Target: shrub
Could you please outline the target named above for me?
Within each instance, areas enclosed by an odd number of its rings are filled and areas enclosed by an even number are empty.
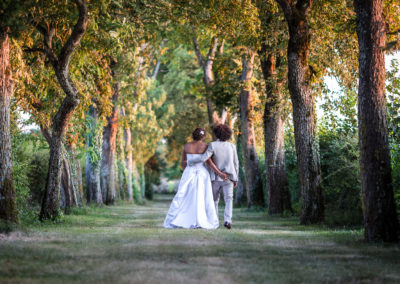
[[[322,182],[326,207],[326,223],[329,225],[346,225],[350,226],[357,225],[361,225],[363,216],[362,211],[360,194],[361,194],[360,172],[358,159],[359,155],[358,146],[358,138],[356,134],[351,132],[346,133],[334,130],[329,131],[321,131],[319,138],[322,178]]]

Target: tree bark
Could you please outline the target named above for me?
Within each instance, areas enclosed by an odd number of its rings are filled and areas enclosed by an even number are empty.
[[[324,220],[324,205],[322,192],[321,175],[320,165],[315,134],[315,118],[314,103],[311,92],[310,81],[312,73],[308,64],[308,58],[310,42],[310,35],[307,16],[313,0],[299,0],[295,3],[287,0],[276,0],[280,5],[283,10],[289,28],[288,59],[288,83],[293,109],[293,117],[295,137],[296,151],[298,163],[300,187],[301,187],[302,209],[300,219],[300,224],[317,223]]]
[[[119,189],[119,195],[121,199],[126,199],[127,193],[127,177],[126,179],[127,174],[125,158],[125,146],[124,133],[125,129],[124,127],[120,127],[119,129],[118,127],[117,141],[118,145],[117,160],[118,173]],[[124,112],[123,107],[121,107],[121,120],[124,114]]]
[[[101,186],[102,190],[103,198],[106,204],[113,204],[117,196],[116,187],[115,173],[116,145],[117,127],[118,113],[119,112],[118,108],[117,103],[119,96],[120,83],[118,82],[114,88],[114,93],[112,98],[113,106],[112,113],[107,119],[107,124],[103,130],[102,156],[101,165]]]
[[[266,54],[265,50],[260,54],[261,58],[260,61],[266,86],[266,100],[264,114],[265,157],[266,177],[266,188],[268,195],[268,212],[270,215],[275,214],[280,214],[287,210],[292,211],[285,166],[284,141],[284,124],[285,120],[282,103],[283,97],[281,90],[282,82],[279,82],[276,73],[276,69],[279,65],[280,60],[275,60],[274,53]]]
[[[247,59],[247,55],[243,55],[242,62],[242,72],[240,80],[242,84],[240,98],[240,116],[241,134],[244,158],[245,180],[247,199],[247,204],[249,208],[254,205],[265,206],[264,201],[264,196],[262,187],[261,176],[259,168],[259,162],[256,150],[256,143],[254,129],[254,120],[253,116],[254,108],[254,92],[251,81],[253,74],[253,67],[255,55],[255,52],[250,51]]]
[[[13,91],[12,72],[9,59],[10,49],[10,41],[7,31],[0,35],[0,219],[6,222],[15,223],[19,222],[15,196],[14,182],[13,178],[12,167],[11,144],[10,127],[10,103]]]
[[[399,226],[394,197],[392,182],[390,153],[388,140],[386,114],[385,87],[385,61],[384,52],[386,36],[385,31],[385,20],[382,8],[382,0],[371,0],[365,1],[355,0],[354,5],[357,18],[357,31],[359,47],[359,78],[358,101],[358,112],[360,156],[360,163],[365,236],[366,241],[372,242],[376,241],[397,242]]]
[[[236,144],[237,151],[239,163],[239,167],[238,182],[237,186],[235,190],[235,205],[237,206],[241,206],[245,204],[247,204],[247,192],[244,181],[245,179],[244,167],[243,164],[244,164],[243,159],[243,151],[241,134],[239,133],[237,137]]]
[[[66,153],[64,153],[63,156],[62,160],[61,181],[61,207],[64,211],[64,213],[69,214],[70,210],[70,209],[74,204],[74,191],[73,187],[74,187],[72,174],[72,170],[70,162],[67,157]]]
[[[82,173],[80,163],[81,162],[77,159],[76,146],[75,142],[73,142],[67,145],[67,151],[69,154],[70,159],[71,163],[71,169],[73,186],[74,194],[74,205],[78,205],[79,206],[83,205],[83,192],[82,177]]]
[[[86,185],[87,203],[103,204],[103,198],[101,188],[100,178],[101,148],[101,143],[102,139],[101,135],[101,131],[98,131],[98,114],[96,109],[91,105],[89,109],[90,123],[90,131],[87,136],[87,140],[86,173]]]
[[[124,135],[125,146],[126,156],[126,160],[125,160],[127,172],[127,185],[128,197],[128,201],[132,201],[133,199],[133,172],[132,174],[133,168],[133,157],[131,141],[131,130],[129,126],[125,128]]]
[[[61,173],[60,194],[60,205],[64,212],[64,213],[68,214],[72,206],[78,205],[82,205],[82,197],[83,193],[82,184],[81,174],[79,162],[76,158],[75,146],[74,142],[65,146],[63,143],[61,147],[62,157]],[[47,128],[42,125],[40,127],[41,131],[49,146],[52,140],[52,136],[51,131]]]
[[[69,74],[68,68],[71,58],[73,52],[79,44],[82,37],[86,30],[88,19],[88,13],[86,0],[74,0],[78,7],[79,15],[78,20],[70,36],[62,48],[58,57],[53,51],[51,45],[52,39],[55,34],[55,28],[50,26],[44,27],[36,25],[36,28],[44,35],[44,52],[52,65],[58,81],[66,96],[63,101],[58,111],[54,117],[52,123],[52,128],[50,148],[50,154],[49,167],[45,192],[40,213],[40,220],[57,218],[59,207],[59,197],[61,178],[62,152],[62,140],[65,134],[70,119],[75,109],[79,103],[78,92]]]

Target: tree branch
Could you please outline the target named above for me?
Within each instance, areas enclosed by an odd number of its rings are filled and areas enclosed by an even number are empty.
[[[46,53],[44,49],[42,48],[38,48],[32,47],[34,48],[25,47],[24,46],[23,51],[27,53],[40,52],[45,54],[46,56]]]
[[[212,45],[211,45],[207,56],[207,60],[206,65],[210,64],[211,63],[209,62],[214,60],[216,51],[218,47],[218,39],[217,37],[213,37],[212,41]]]
[[[298,0],[296,4],[296,9],[297,9],[303,13],[307,13],[311,6],[313,2],[313,0]]]
[[[219,56],[222,56],[224,51],[224,49],[225,39],[223,39],[219,48]]]
[[[291,17],[292,13],[292,4],[293,4],[291,0],[276,0],[276,1],[282,9],[284,13],[286,19],[289,19]]]
[[[387,35],[396,35],[400,33],[400,29],[397,30],[389,32],[387,32]]]
[[[70,59],[73,52],[79,43],[84,33],[85,33],[88,21],[88,10],[86,0],[75,0],[75,2],[78,7],[79,13],[79,17],[70,36],[62,48],[59,57],[59,64],[58,68],[62,70],[67,70]]]
[[[48,127],[46,127],[42,125],[40,125],[40,129],[42,133],[42,134],[50,146],[52,138],[52,134]]]
[[[204,68],[205,67],[205,63],[202,55],[195,35],[192,39],[194,47],[196,56],[197,56],[198,61],[200,65],[200,66]]]
[[[51,26],[45,27],[44,27],[35,21],[31,20],[32,25],[43,35],[44,39],[44,47],[43,49],[35,48],[26,48],[25,50],[26,52],[30,52],[39,51],[44,53],[47,57],[53,66],[56,66],[58,63],[58,59],[52,48],[52,39],[55,34],[55,28]]]

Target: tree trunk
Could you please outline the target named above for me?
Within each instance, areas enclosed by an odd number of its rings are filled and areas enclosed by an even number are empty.
[[[4,34],[0,34],[0,219],[6,222],[17,223],[19,222],[18,214],[15,197],[15,193],[12,169],[11,142],[10,129],[10,102],[13,91],[12,72],[9,60],[10,48],[10,41],[7,32],[2,33]]]
[[[280,214],[287,210],[292,211],[285,166],[284,143],[284,118],[282,102],[283,98],[281,90],[282,83],[277,80],[275,68],[279,66],[279,59],[276,63],[275,57],[272,53],[268,55],[264,53],[260,60],[261,65],[266,86],[266,101],[264,115],[265,156],[266,178],[266,188],[268,195],[268,212],[270,215],[275,214]]]
[[[65,147],[63,143],[61,147],[62,157],[61,179],[60,186],[60,207],[63,209],[64,213],[68,214],[72,206],[78,205],[82,205],[82,196],[83,194],[81,174],[80,168],[79,161],[76,160],[75,145],[73,142]],[[43,135],[46,140],[50,146],[52,139],[52,135],[49,129],[41,125],[40,128]],[[79,175],[77,170],[79,167]],[[81,188],[80,190],[79,185]]]
[[[320,164],[319,160],[317,144],[315,138],[315,121],[314,102],[312,97],[310,85],[311,71],[308,64],[308,57],[310,42],[310,35],[307,17],[312,1],[298,0],[296,4],[287,0],[276,0],[283,9],[289,28],[288,59],[288,83],[293,109],[293,120],[294,124],[295,140],[302,200],[302,209],[300,220],[300,224],[317,223],[324,220],[324,205],[322,192]]]
[[[118,144],[117,161],[119,188],[119,195],[121,199],[126,199],[127,193],[127,177],[126,179],[127,174],[125,158],[125,146],[124,133],[125,129],[123,127],[119,127],[121,128],[118,128],[118,133],[117,138]],[[121,108],[121,116],[123,116],[124,115],[123,108]]]
[[[359,47],[359,79],[358,102],[359,139],[360,151],[360,163],[365,235],[365,239],[370,242],[376,241],[397,242],[399,226],[394,199],[392,183],[390,153],[388,142],[385,99],[385,65],[384,50],[386,37],[385,32],[385,21],[382,9],[382,0],[375,0],[363,1],[355,0],[354,4],[357,17],[357,31]]]
[[[82,177],[82,173],[81,169],[80,162],[77,158],[76,148],[76,144],[73,142],[68,145],[68,147],[67,151],[68,151],[71,162],[71,168],[72,178],[74,193],[74,205],[78,205],[79,206],[83,205],[83,192]]]
[[[51,25],[45,27],[38,25],[35,26],[44,37],[44,51],[53,68],[59,84],[66,95],[56,115],[53,117],[52,124],[49,167],[45,192],[43,199],[40,215],[40,220],[49,219],[56,219],[59,214],[59,196],[61,180],[62,152],[62,141],[70,119],[79,102],[78,92],[69,74],[68,68],[71,58],[73,52],[80,42],[82,37],[86,30],[88,19],[88,13],[86,0],[75,0],[76,5],[78,6],[79,14],[78,20],[73,29],[71,34],[68,39],[62,47],[58,56],[56,55],[51,46],[52,39],[55,34],[55,27]]]
[[[111,204],[115,201],[117,193],[116,192],[115,168],[116,148],[117,123],[118,115],[118,109],[117,102],[119,95],[120,82],[118,82],[115,87],[114,94],[112,98],[113,103],[113,107],[111,116],[107,118],[107,124],[103,130],[102,156],[101,165],[101,186],[102,190],[103,198],[106,204]]]
[[[97,110],[92,106],[89,108],[90,122],[90,132],[87,136],[87,145],[86,168],[86,183],[87,203],[103,204],[103,199],[100,181],[100,173],[101,141],[101,131],[99,131]]]
[[[64,211],[64,213],[69,214],[70,210],[70,209],[74,204],[74,190],[73,179],[71,170],[72,170],[70,162],[67,157],[66,153],[63,154],[62,162],[61,183],[61,207]]]
[[[132,181],[133,177],[132,175],[133,165],[133,158],[131,140],[131,131],[129,126],[125,128],[124,135],[125,146],[126,156],[126,160],[125,160],[127,172],[127,185],[128,197],[128,201],[132,201],[133,199],[133,185]]]
[[[144,166],[142,163],[138,165],[137,166],[140,178],[139,182],[140,184],[140,190],[142,198],[142,200],[145,200],[145,189],[146,185],[145,174]]]
[[[247,191],[245,185],[245,174],[243,164],[244,164],[243,159],[243,151],[241,134],[239,133],[236,141],[236,145],[239,163],[239,167],[238,182],[237,186],[235,190],[235,205],[237,206],[241,206],[245,204],[247,204],[247,194],[246,196]]]
[[[249,59],[243,54],[242,63],[242,71],[241,80],[242,84],[240,98],[240,121],[242,137],[242,142],[244,158],[246,191],[247,197],[247,204],[249,208],[254,205],[264,206],[264,197],[259,166],[258,156],[256,150],[256,143],[254,129],[254,120],[253,116],[254,108],[253,104],[254,96],[254,91],[251,84],[251,81],[253,73],[253,66],[255,55],[255,53],[250,51],[249,54]]]

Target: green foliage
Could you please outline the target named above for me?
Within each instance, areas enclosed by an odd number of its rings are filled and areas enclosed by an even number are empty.
[[[391,147],[391,152],[392,172],[393,184],[394,196],[397,207],[397,211],[400,216],[400,145],[399,143],[395,143],[390,145]]]
[[[285,163],[288,182],[288,186],[291,198],[292,204],[293,209],[296,214],[300,214],[301,206],[301,200],[299,178],[297,163],[297,158],[296,154],[294,137],[293,126],[290,122],[292,122],[288,120],[285,129]]]
[[[327,130],[320,127],[319,140],[321,161],[322,183],[324,190],[324,195],[326,207],[326,223],[330,225],[344,225],[349,226],[362,224],[361,189],[359,165],[358,158],[359,154],[358,149],[358,136],[355,134],[347,134],[342,132]]]
[[[160,164],[157,155],[153,155],[148,161],[145,165],[144,167],[145,181],[146,179],[145,190],[145,197],[150,200],[152,200],[154,195],[153,188],[153,184],[157,186],[160,182]]]
[[[241,135],[240,134],[237,136],[236,143],[237,150],[239,165],[239,178],[241,182],[241,185],[243,188],[242,196],[241,197],[237,202],[239,206],[247,205],[247,198],[246,193],[245,180],[244,161],[244,155],[243,151]],[[236,195],[237,188],[234,189]]]
[[[26,24],[26,17],[25,19],[26,9],[32,5],[32,1],[24,0],[15,1],[13,0],[2,0],[0,3],[0,33],[6,31],[14,37],[18,36],[21,31],[25,28]]]
[[[48,163],[49,155],[47,149],[34,153],[31,158],[30,165],[31,169],[28,175],[30,188],[32,197],[32,202],[37,205],[41,204],[42,199],[44,192],[45,187],[48,168]]]
[[[175,179],[179,179],[181,177],[182,173],[182,171],[180,167],[180,162],[178,159],[176,162],[171,165],[173,166],[168,167],[164,173],[163,172],[163,176],[164,176],[169,180]]]
[[[391,66],[390,71],[387,72],[387,82],[386,86],[387,90],[387,115],[389,135],[389,140],[391,152],[392,173],[394,194],[395,194],[395,201],[397,205],[397,209],[400,216],[400,111],[399,113],[400,105],[400,80],[399,76],[400,72],[400,61],[394,58],[391,62]]]
[[[133,198],[137,204],[141,204],[140,205],[144,203],[143,200],[142,194],[141,193],[140,182],[137,178],[133,177],[132,185],[133,187]]]
[[[102,136],[103,130],[103,125],[95,113],[96,111],[93,105],[88,112],[92,113],[86,118],[85,123],[87,128],[87,132],[86,139],[87,146],[86,150],[92,164],[94,169],[100,167],[101,157]]]
[[[34,132],[32,133],[25,133],[18,131],[15,127],[12,130],[12,153],[14,180],[17,206],[21,223],[26,224],[34,223],[38,222],[39,207],[43,194],[47,172],[48,160],[47,145],[40,134]],[[18,115],[14,111],[13,119],[15,123],[14,125],[18,124],[16,118]]]
[[[183,147],[188,141],[189,136],[195,128],[201,126],[203,127],[208,125],[205,100],[201,95],[204,91],[202,81],[203,74],[197,63],[194,53],[181,46],[171,50],[168,56],[169,59],[165,67],[168,71],[165,75],[160,78],[161,83],[160,88],[164,89],[167,97],[163,107],[172,107],[169,120],[173,122],[173,126],[168,134],[167,140],[168,144],[167,156],[166,160],[170,161],[173,164],[180,160]]]

